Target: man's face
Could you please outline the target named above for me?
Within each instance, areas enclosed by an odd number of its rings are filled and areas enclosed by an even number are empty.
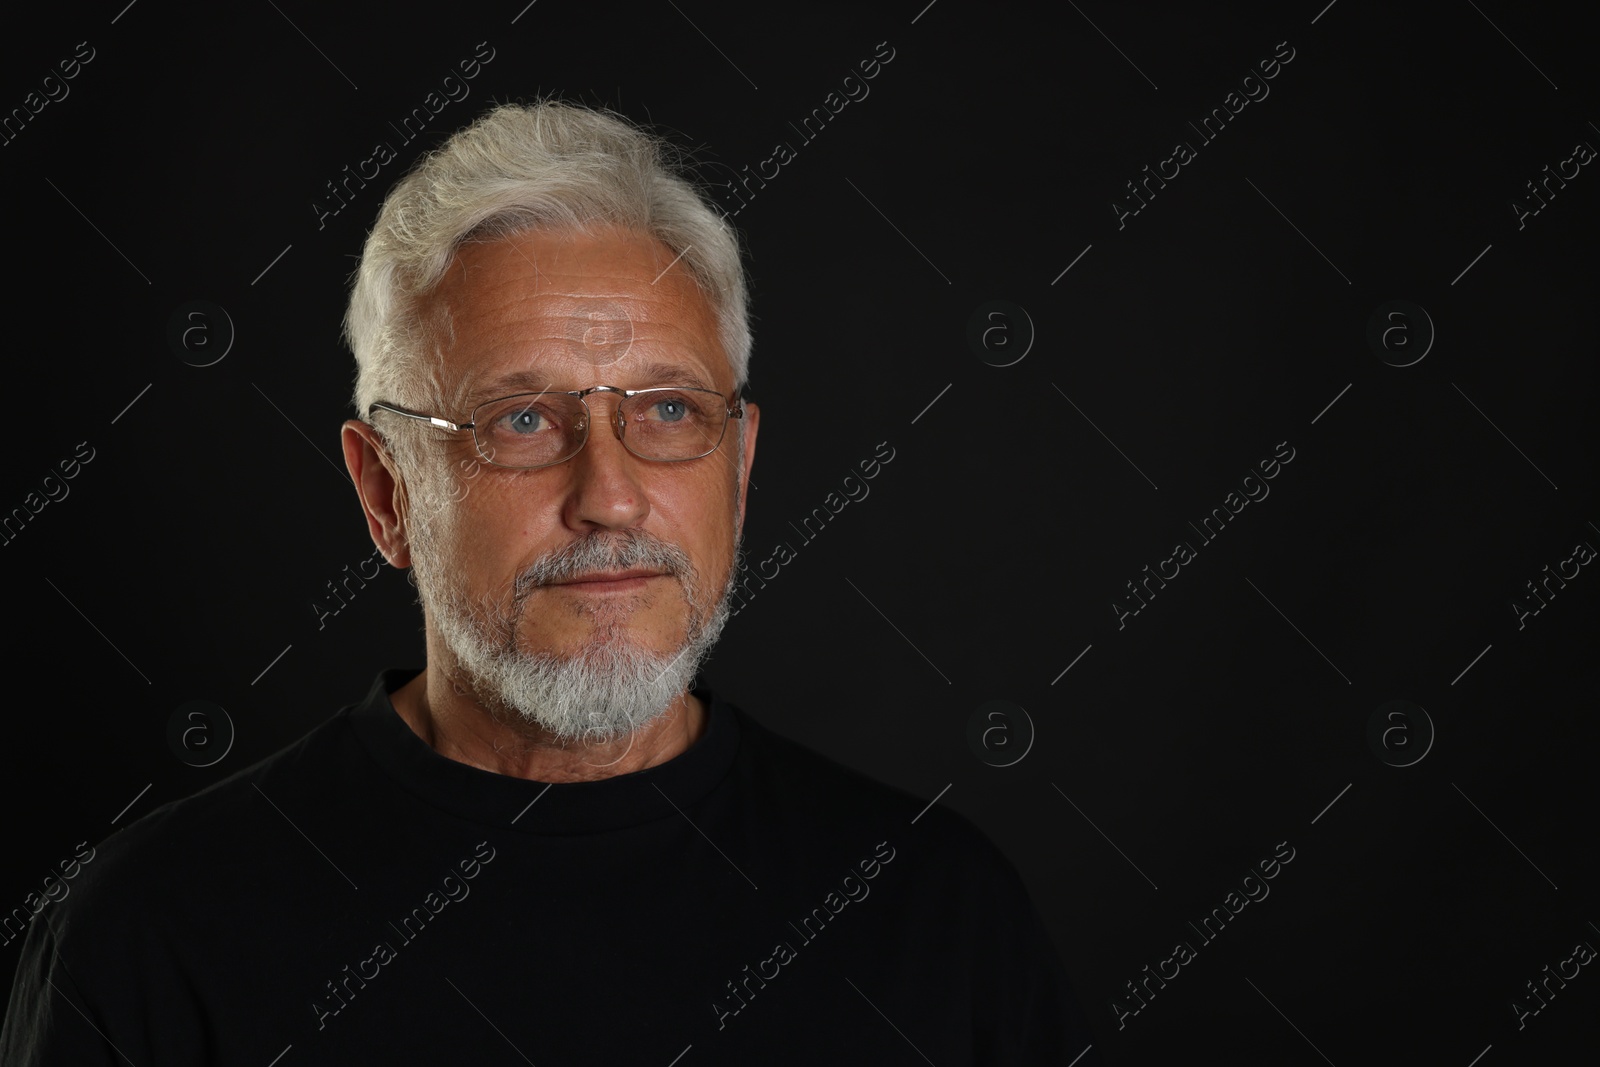
[[[575,457],[554,466],[520,472],[484,464],[468,434],[444,435],[424,444],[421,463],[435,465],[430,490],[413,493],[408,523],[414,570],[434,628],[439,629],[479,694],[557,730],[577,715],[592,739],[642,725],[638,695],[629,711],[566,708],[550,722],[522,704],[555,700],[547,688],[532,685],[523,699],[480,675],[523,669],[529,663],[599,672],[579,700],[595,704],[623,674],[660,675],[674,657],[697,661],[704,650],[686,647],[725,621],[720,607],[733,570],[756,424],[753,405],[744,419],[731,419],[718,451],[697,460],[658,463],[632,455],[614,433],[617,394],[599,392],[586,398],[591,414],[587,443]],[[606,385],[635,389],[667,385],[702,387],[730,397],[734,382],[711,307],[668,247],[640,235],[614,230],[593,236],[527,233],[462,248],[423,312],[449,324],[439,339],[447,417],[465,422],[476,405],[511,394]],[[620,581],[571,581],[581,576],[639,570],[662,573]],[[496,661],[492,670],[460,646],[464,641]],[[746,466],[739,468],[739,434],[746,435]],[[653,705],[665,695],[659,688],[646,696]]]

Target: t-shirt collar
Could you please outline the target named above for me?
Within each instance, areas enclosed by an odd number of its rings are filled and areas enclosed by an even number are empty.
[[[426,803],[476,823],[534,834],[579,834],[618,829],[659,819],[681,817],[677,812],[708,794],[729,771],[739,746],[739,725],[733,709],[706,687],[691,690],[709,709],[705,731],[688,749],[667,761],[647,769],[590,782],[551,784],[488,771],[440,755],[414,733],[395,709],[388,695],[421,672],[417,669],[381,671],[364,700],[349,711],[351,727],[374,761],[404,788]]]

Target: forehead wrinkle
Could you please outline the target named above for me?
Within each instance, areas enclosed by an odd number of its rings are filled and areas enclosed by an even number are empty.
[[[589,293],[559,294],[548,290],[536,298],[514,299],[463,324],[458,315],[451,335],[460,356],[469,350],[478,356],[464,372],[466,376],[481,377],[510,362],[520,366],[556,363],[573,342],[575,326],[588,327],[586,311],[598,298],[614,310],[601,321],[631,323],[630,353],[624,357],[618,370],[647,375],[688,372],[706,382],[718,378],[718,362],[726,362],[717,334],[691,309],[670,301],[666,307],[640,307],[630,300],[615,301]]]
[[[715,311],[692,277],[681,272],[661,272],[661,265],[670,261],[671,251],[659,241],[637,242],[625,255],[563,242],[524,241],[505,239],[464,246],[456,256],[462,271],[449,273],[433,297],[451,306],[451,363],[465,363],[452,391],[459,409],[514,392],[605,384],[631,388],[693,384],[716,391],[728,364]],[[583,322],[597,303],[611,322],[629,321],[633,328],[632,351],[610,376],[582,360],[562,360],[562,348],[570,343],[574,321]],[[520,266],[525,263],[535,271],[531,278]],[[570,382],[560,379],[566,371],[575,375]],[[519,263],[507,254],[516,251]]]

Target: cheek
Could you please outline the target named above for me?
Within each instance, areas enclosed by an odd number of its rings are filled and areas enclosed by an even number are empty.
[[[738,514],[735,487],[729,485],[719,497],[714,526],[710,525],[711,515],[707,516],[708,523],[705,533],[705,554],[697,564],[701,569],[704,580],[709,585],[708,594],[713,597],[719,594],[734,565],[737,544],[736,537]]]
[[[476,587],[509,582],[531,559],[537,549],[559,525],[556,517],[543,515],[535,499],[526,491],[519,492],[514,480],[492,480],[486,475],[475,480],[471,494],[455,505],[444,547],[467,573],[469,582]]]
[[[732,559],[735,488],[726,468],[707,464],[701,469],[681,472],[684,476],[661,480],[649,488],[651,511],[644,527],[646,531],[682,550],[689,558],[704,584],[713,586],[721,580]]]
[[[697,471],[693,482],[684,486],[682,497],[675,510],[687,527],[683,536],[694,539],[705,549],[731,549],[733,530],[737,518],[738,484],[729,466],[709,466],[703,471]]]

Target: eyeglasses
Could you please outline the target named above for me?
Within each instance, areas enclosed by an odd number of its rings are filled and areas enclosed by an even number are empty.
[[[671,387],[630,390],[601,385],[582,390],[523,393],[488,401],[474,408],[469,422],[459,423],[377,401],[369,407],[368,416],[380,409],[454,432],[471,431],[479,456],[492,465],[512,469],[532,469],[560,464],[577,454],[586,444],[591,414],[586,399],[591,393],[606,392],[619,394],[613,425],[616,435],[631,453],[647,461],[676,462],[702,458],[718,449],[730,418],[743,418],[743,400],[728,401],[723,395],[708,389]]]

